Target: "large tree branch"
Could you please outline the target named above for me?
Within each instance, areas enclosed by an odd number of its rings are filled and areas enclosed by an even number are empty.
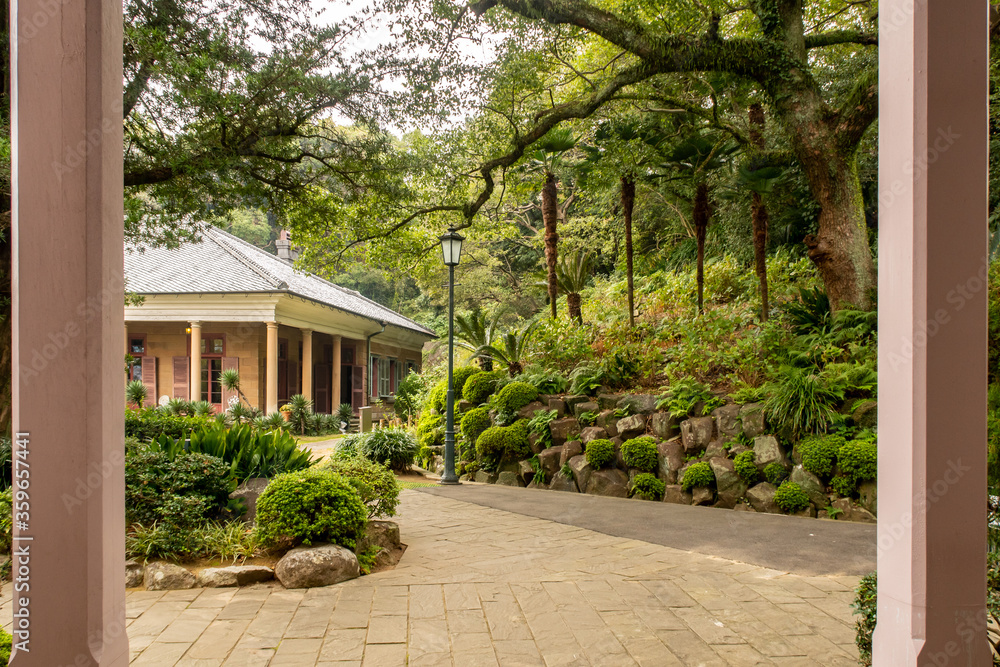
[[[142,94],[146,89],[153,72],[153,62],[143,61],[134,77],[129,81],[125,88],[123,96],[123,118],[127,118],[132,112],[139,100]]]
[[[878,46],[878,36],[877,34],[848,30],[838,30],[811,34],[805,37],[805,45],[807,49],[823,47],[842,44],[852,44],[868,46],[873,45]]]
[[[853,152],[857,147],[866,131],[877,118],[879,109],[878,98],[878,71],[872,70],[860,79],[844,101],[837,115],[835,128],[837,144],[844,152]]]

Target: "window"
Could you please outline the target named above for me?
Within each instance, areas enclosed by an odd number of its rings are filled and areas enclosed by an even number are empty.
[[[378,376],[379,382],[379,395],[383,396],[387,396],[391,394],[390,381],[391,376],[390,369],[390,360],[387,358],[379,358],[379,372]]]
[[[404,363],[400,361],[395,361],[396,375],[396,382],[395,387],[398,392],[399,386],[403,379],[405,374],[404,371]]]
[[[379,357],[372,355],[370,358],[369,383],[371,396],[375,399],[378,395],[379,385],[378,381]]]
[[[406,361],[406,374],[413,372],[417,372],[417,364],[412,361]]]
[[[224,337],[220,335],[203,335],[201,343],[201,352],[202,356],[210,355],[208,356],[216,355],[223,356],[225,347],[224,342]]]
[[[221,381],[222,365],[222,358],[225,352],[225,337],[220,334],[206,334],[202,336],[201,345],[202,356],[201,363],[201,400],[217,405],[222,405],[222,385]]]
[[[133,359],[129,361],[128,376],[129,380],[137,380],[142,381],[142,358],[145,354],[146,348],[145,334],[129,335],[128,353]]]

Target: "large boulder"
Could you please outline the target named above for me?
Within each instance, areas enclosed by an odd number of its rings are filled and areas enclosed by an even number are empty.
[[[264,566],[232,566],[219,568],[207,568],[198,575],[198,586],[207,588],[243,586],[270,580],[274,578],[274,573],[271,568]]]
[[[739,433],[740,427],[740,416],[741,406],[734,404],[728,404],[712,411],[711,416],[715,419],[717,428],[720,434],[728,436],[735,436]]]
[[[564,402],[566,403],[568,412],[573,412],[576,405],[581,403],[585,403],[591,401],[591,398],[585,395],[570,395],[563,398]]]
[[[609,437],[608,433],[603,428],[596,426],[592,426],[583,429],[580,433],[580,437],[583,443],[586,444],[594,440],[601,439],[608,439]]]
[[[751,438],[757,437],[765,432],[765,417],[763,408],[760,404],[754,403],[743,405],[739,413],[739,417],[742,433]]]
[[[146,565],[144,577],[147,590],[174,590],[194,588],[197,584],[197,577],[187,569],[171,563],[161,562],[151,562]]]
[[[560,398],[550,398],[548,401],[548,408],[550,411],[555,410],[557,413],[557,418],[563,418],[567,412],[567,404]]]
[[[613,436],[618,435],[617,425],[619,420],[614,414],[614,410],[603,410],[598,415],[595,424],[600,427],[605,429],[609,435]]]
[[[561,451],[559,465],[560,468],[568,463],[573,457],[583,454],[583,443],[577,440],[567,442],[561,446]]]
[[[623,471],[615,469],[603,469],[592,472],[586,487],[586,493],[593,495],[597,495],[624,498],[628,498],[628,477]]]
[[[289,589],[327,586],[356,578],[360,575],[360,568],[356,555],[348,549],[337,545],[325,544],[308,547],[301,547],[290,550],[280,559],[275,568],[275,575],[284,587]]]
[[[587,402],[577,403],[572,407],[574,416],[578,419],[585,413],[592,413],[596,414],[599,410],[599,406],[596,402],[588,401]]]
[[[617,426],[619,436],[626,440],[634,438],[643,435],[646,431],[646,417],[642,414],[635,414],[619,420]]]
[[[720,495],[727,494],[734,496],[738,498],[744,495],[747,490],[747,485],[739,476],[735,471],[733,461],[723,457],[713,457],[708,462],[714,473],[716,480],[716,487]]]
[[[685,462],[685,458],[683,445],[677,438],[668,442],[658,444],[658,476],[665,481],[666,485],[675,484],[679,482],[678,472]]]
[[[530,419],[534,417],[536,411],[547,410],[547,405],[539,401],[534,401],[522,407],[518,412],[518,417],[525,419]]]
[[[874,481],[866,481],[859,484],[858,488],[859,496],[859,504],[874,515],[877,514],[877,483]]]
[[[662,440],[668,440],[680,434],[679,425],[677,419],[667,412],[656,412],[650,416],[649,424],[651,432]]]
[[[580,425],[577,419],[570,417],[569,418],[559,419],[550,422],[549,426],[552,439],[554,445],[560,445],[565,443],[570,435],[575,434],[580,432]]]
[[[841,498],[831,503],[833,508],[840,511],[836,518],[839,520],[843,520],[867,523],[877,523],[877,519],[871,512],[856,504],[847,498]]]
[[[575,481],[572,475],[565,475],[561,469],[555,473],[549,486],[551,490],[577,493],[579,490]]]
[[[865,400],[858,403],[853,409],[851,415],[852,419],[858,427],[875,429],[877,425],[877,403],[873,400]]]
[[[809,498],[810,502],[817,508],[822,509],[826,507],[829,503],[829,499],[826,493],[825,485],[822,482],[816,475],[804,469],[802,465],[795,465],[790,474],[789,481],[800,486]]]
[[[749,489],[746,495],[751,505],[755,511],[760,512],[779,514],[782,513],[780,509],[775,502],[774,498],[777,488],[773,485],[767,482],[763,482]]]
[[[582,454],[571,458],[568,463],[571,469],[578,488],[582,490],[587,488],[587,484],[593,472],[593,469]]]
[[[703,487],[692,489],[692,498],[691,505],[700,505],[705,506],[710,505],[714,502],[715,496],[714,492],[711,488]]]
[[[597,398],[597,402],[602,410],[612,410],[616,408],[619,400],[623,397],[619,394],[613,394],[601,393]]]
[[[546,448],[546,443],[542,441],[541,436],[534,432],[528,434],[529,448],[534,454],[538,454]]]
[[[708,458],[719,457],[726,458],[728,453],[725,444],[721,441],[716,439],[711,441],[706,448],[704,455],[704,458]]]
[[[538,458],[542,469],[546,471],[550,476],[555,474],[561,466],[560,460],[564,446],[556,446],[547,449],[538,454]]]
[[[535,475],[535,471],[531,464],[531,460],[523,460],[519,462],[518,477],[523,481],[525,485],[530,484]]]
[[[523,487],[527,485],[521,478],[519,472],[509,471],[501,471],[498,476],[496,483],[496,485],[518,487]]]
[[[254,522],[256,513],[256,504],[259,497],[269,483],[269,478],[251,478],[238,486],[229,496],[232,499],[238,499],[242,500],[246,509],[246,513],[242,516],[243,521],[249,524]]]
[[[681,433],[683,445],[688,453],[694,453],[705,449],[714,437],[714,419],[711,417],[700,417],[685,420],[681,424]]]
[[[614,407],[619,408],[627,408],[633,414],[641,413],[644,414],[651,414],[656,411],[657,396],[648,394],[635,394],[622,396]]]
[[[359,539],[357,543],[357,550],[362,551],[370,546],[375,546],[381,549],[392,550],[397,548],[401,545],[399,525],[396,522],[380,520],[370,520],[367,525],[364,536]]]
[[[681,485],[674,484],[665,486],[665,491],[663,501],[668,503],[690,505],[692,501],[692,493],[683,491],[683,490]]]
[[[762,469],[769,464],[774,462],[785,463],[786,457],[784,450],[779,443],[776,437],[772,435],[764,435],[754,438],[754,446],[755,460],[758,467]]]
[[[125,565],[126,583],[126,588],[137,588],[142,586],[144,581],[144,567],[134,560],[127,560]]]
[[[475,472],[474,480],[475,482],[485,484],[494,484],[497,480],[497,474],[492,472],[488,472],[483,470],[479,470]]]

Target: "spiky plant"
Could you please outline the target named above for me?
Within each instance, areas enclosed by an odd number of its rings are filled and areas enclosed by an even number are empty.
[[[496,345],[491,345],[477,350],[477,354],[487,354],[495,360],[507,366],[510,377],[514,377],[522,373],[528,344],[537,327],[537,322],[532,322],[524,328],[503,334]]]
[[[559,289],[567,295],[568,314],[571,319],[576,319],[579,323],[583,322],[582,313],[581,294],[592,274],[592,254],[577,250],[572,253],[563,255],[557,268],[557,277]]]
[[[130,405],[135,405],[142,408],[147,396],[147,389],[141,380],[131,380],[126,386],[126,403]]]

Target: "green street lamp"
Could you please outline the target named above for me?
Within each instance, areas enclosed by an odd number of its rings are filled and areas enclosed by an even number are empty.
[[[454,355],[454,271],[461,258],[462,244],[465,238],[457,233],[454,228],[449,228],[448,233],[440,237],[444,263],[449,269],[449,326],[448,349],[448,380],[445,443],[445,470],[440,480],[441,485],[454,485],[460,483],[455,472],[454,406],[454,385],[453,381]]]

